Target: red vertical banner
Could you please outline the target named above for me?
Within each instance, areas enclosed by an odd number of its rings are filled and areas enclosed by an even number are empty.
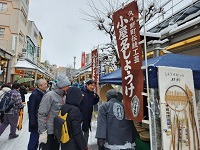
[[[96,49],[94,50],[92,50],[91,54],[92,52],[92,78],[96,83],[96,88],[95,89],[97,94],[98,92],[98,88],[99,76],[98,61],[98,50]]]
[[[85,56],[85,52],[82,52],[81,59],[81,68],[85,67],[85,62],[86,60]]]
[[[138,42],[140,41],[139,27],[139,23],[137,22],[138,16],[138,11],[137,2],[133,1],[123,8],[115,12],[113,16],[115,33],[116,35],[118,50],[120,58],[120,61],[122,73],[123,100],[125,109],[125,113],[126,119],[133,120],[135,120],[141,122],[143,118],[143,97],[141,94],[143,90],[143,73],[141,69],[142,63],[142,49]]]

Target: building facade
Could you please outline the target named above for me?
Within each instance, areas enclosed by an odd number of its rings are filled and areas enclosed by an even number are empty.
[[[14,77],[10,74],[14,75],[15,71],[13,67],[12,66],[17,63],[17,61],[22,54],[22,49],[26,48],[26,41],[27,21],[29,5],[29,0],[17,0],[13,1],[9,0],[0,0],[0,47],[2,50],[3,55],[1,55],[1,59],[5,61],[4,66],[1,67],[4,68],[4,73],[6,76],[6,82],[10,82],[12,81],[11,77]],[[10,60],[7,56],[6,58],[7,54],[9,54],[13,57]]]
[[[43,37],[41,33],[38,29],[34,22],[28,20],[29,0],[0,0],[0,48],[1,52],[0,61],[0,82],[12,82],[17,80],[22,77],[31,77],[35,79],[35,81],[41,78],[44,78],[51,81],[54,77],[50,73],[50,64],[43,66],[40,64],[41,58],[42,41]]]

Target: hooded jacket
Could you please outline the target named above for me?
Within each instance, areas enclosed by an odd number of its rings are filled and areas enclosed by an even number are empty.
[[[54,117],[57,116],[62,105],[62,101],[64,93],[64,91],[63,91],[56,86],[58,85],[53,85],[51,91],[47,92],[43,97],[40,103],[39,109],[38,112],[38,129],[39,133],[41,133],[47,130],[48,135],[49,134],[53,134],[53,125]]]
[[[107,102],[102,105],[99,109],[98,117],[97,121],[97,125],[96,138],[105,140],[105,144],[104,145],[106,150],[109,149],[134,149],[135,143],[134,144],[134,139],[137,134],[134,126],[133,121],[125,119],[124,111],[124,107],[122,103],[117,100],[117,92],[113,89],[108,91],[106,95],[107,101]]]
[[[67,121],[69,134],[70,135],[70,139],[67,143],[63,144],[61,144],[61,150],[71,149],[74,150],[84,150],[86,147],[87,146],[85,141],[83,135],[81,128],[82,119],[82,115],[79,109],[80,103],[82,98],[82,94],[79,88],[75,87],[70,87],[66,95],[66,99],[65,104],[61,109],[61,115],[66,115],[64,114],[68,113],[69,121],[68,123]]]
[[[8,87],[3,87],[1,91],[0,89],[0,102],[2,97],[3,99],[4,94],[12,90]]]
[[[86,86],[81,89],[83,96],[83,100],[81,101],[80,108],[83,118],[82,130],[85,132],[89,131],[89,129],[91,129],[90,123],[91,123],[92,114],[93,110],[93,105],[97,104],[99,101],[99,96],[92,91],[89,91]]]

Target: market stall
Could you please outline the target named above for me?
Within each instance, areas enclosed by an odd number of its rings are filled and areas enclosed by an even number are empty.
[[[172,148],[177,149],[177,145],[182,148],[185,149],[189,148],[198,150],[199,146],[199,136],[200,110],[200,64],[200,57],[183,55],[175,54],[168,54],[150,59],[149,58],[147,62],[148,66],[148,70],[150,98],[150,104],[149,109],[151,110],[149,116],[151,116],[149,121],[150,123],[150,129],[151,135],[150,137],[152,146],[151,147],[155,150],[160,149],[165,147],[169,148],[169,144]],[[176,109],[179,109],[182,100],[181,96],[186,97],[187,105],[180,110],[182,110],[191,112],[190,117],[196,116],[196,120],[189,119],[189,120],[185,119],[181,119],[182,121],[176,121],[181,123],[173,123],[176,122],[172,120],[172,118],[178,120],[178,117],[171,117],[172,124],[170,121],[170,126],[166,126],[170,129],[175,127],[180,130],[172,131],[172,132],[167,129],[163,126],[163,119],[160,110],[160,101],[163,99],[171,98],[170,102],[177,105],[175,108],[171,107],[170,110],[171,111],[175,110],[174,113],[169,113],[175,116],[177,115]],[[161,89],[162,85],[162,82],[166,82],[166,85],[168,85],[168,79],[175,80],[174,83],[175,89],[171,89],[177,91],[182,95],[174,96],[180,98],[180,102],[174,102],[167,92],[167,90],[163,97],[160,97],[163,93]],[[112,84],[121,85],[122,82],[121,69],[115,71],[100,78],[100,84]],[[185,81],[181,84],[190,85],[188,86],[191,90],[193,86],[195,90],[193,97],[193,102],[197,102],[194,104],[189,98],[189,94],[187,86],[183,88],[182,87],[177,89],[180,81]],[[168,69],[173,70],[169,72],[168,76],[166,72],[163,76],[167,76],[159,81],[158,69],[160,66],[164,66]],[[169,140],[169,138],[178,143],[176,145],[171,142],[166,142],[163,144],[161,139]],[[191,74],[187,76],[188,71],[187,69],[191,70]],[[191,137],[187,131],[191,131],[196,132],[193,134],[190,132]],[[195,138],[195,144],[191,144],[190,140],[194,141]],[[144,88],[146,86],[145,77],[144,78]],[[170,135],[168,135],[163,132],[165,130]],[[181,113],[177,113],[185,117],[181,111]],[[174,72],[176,77],[172,77],[173,73]],[[180,71],[176,69],[177,68],[182,68]],[[167,67],[174,67],[175,71],[173,69]],[[145,109],[147,105],[144,104]],[[166,110],[164,114],[168,113]],[[185,130],[181,129],[185,127]],[[194,126],[194,128],[190,127]]]

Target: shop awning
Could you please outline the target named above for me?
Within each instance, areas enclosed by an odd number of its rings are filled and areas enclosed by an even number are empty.
[[[54,78],[52,76],[43,70],[38,66],[35,64],[33,64],[26,60],[18,60],[17,64],[13,66],[16,67],[14,68],[29,70],[36,70],[40,72],[45,75],[46,75],[51,78]]]
[[[147,60],[148,68],[149,86],[151,88],[158,88],[158,84],[157,67],[160,66],[164,66],[182,68],[188,68],[192,70],[193,71],[193,75],[194,83],[195,88],[200,89],[200,57],[196,56],[183,55],[179,54],[167,54],[165,55],[153,58],[151,58]],[[122,83],[122,79],[121,68],[111,73],[105,75],[101,77],[99,82],[102,83],[114,84],[121,85]],[[145,65],[145,63],[143,60],[143,65]],[[146,84],[146,82],[143,83]]]
[[[29,62],[25,60],[18,60],[17,64],[13,66],[16,68],[27,69],[39,70],[38,69],[38,68]]]

